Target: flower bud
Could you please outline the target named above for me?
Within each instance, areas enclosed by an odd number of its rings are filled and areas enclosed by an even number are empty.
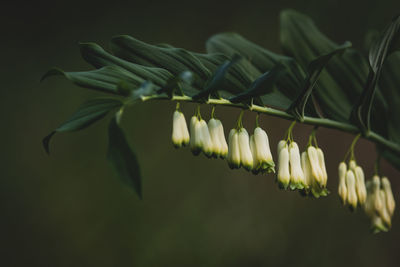
[[[356,189],[358,200],[358,202],[362,205],[365,203],[367,195],[365,184],[364,173],[361,167],[357,166],[355,169],[354,174],[355,172],[356,185]]]
[[[320,167],[320,161],[319,163],[318,153],[314,146],[309,146],[307,150],[307,152],[309,159],[311,167],[312,174],[314,177],[316,181],[320,186],[323,185],[324,178],[323,177],[323,173]]]
[[[347,191],[347,202],[353,210],[356,209],[358,202],[355,183],[355,178],[354,173],[352,170],[348,170],[346,173],[346,178],[345,176],[346,181]]]
[[[324,187],[326,187],[327,183],[327,180],[328,178],[325,163],[323,151],[319,148],[317,148],[317,151],[319,163],[322,175],[322,182],[321,186]]]
[[[172,139],[173,145],[177,148],[181,147],[184,140],[184,138],[181,123],[181,115],[183,115],[180,111],[176,110],[173,114],[173,120]]]
[[[353,171],[354,172],[357,165],[355,161],[354,160],[350,160],[349,163],[349,169]]]
[[[339,175],[339,183],[338,192],[343,204],[345,205],[347,201],[347,194],[346,177],[347,167],[345,162],[341,162],[339,165],[338,171]]]
[[[199,134],[198,134],[201,140],[201,145],[203,153],[208,157],[211,157],[213,153],[213,144],[210,135],[208,127],[206,122],[204,121],[206,120],[201,119],[199,122],[200,127],[199,128]]]
[[[279,155],[278,153],[278,172],[277,179],[280,186],[281,187],[286,189],[288,186],[290,181],[289,160],[289,151],[288,147],[286,143],[285,144],[281,149],[279,145],[282,141],[278,144]]]
[[[240,154],[241,165],[247,170],[250,171],[253,167],[253,158],[252,153],[250,147],[250,143],[249,136],[245,128],[241,128],[239,131],[238,138]]]
[[[190,148],[192,152],[194,155],[198,155],[201,151],[202,149],[202,145],[200,133],[200,122],[197,116],[192,116],[190,123]]]
[[[231,129],[231,130],[229,134],[228,143],[229,143],[227,159],[229,167],[232,169],[236,168],[240,168],[241,162],[240,158],[240,154],[238,138],[238,131],[235,129]]]
[[[300,154],[298,146],[295,142],[291,142],[289,146],[289,151],[290,173],[290,186],[292,190],[296,188],[301,189],[305,188],[304,187],[305,182],[304,175],[303,171],[301,167],[301,163]]]
[[[287,141],[286,140],[283,140],[279,141],[277,148],[277,150],[278,156],[281,150],[282,149],[287,145]]]
[[[220,135],[219,129],[220,121],[213,118],[211,118],[208,123],[208,127],[212,143],[212,152],[213,156],[218,157],[220,154],[222,150],[222,144],[221,144],[219,135]]]
[[[394,216],[393,215],[395,208],[395,202],[392,191],[390,182],[387,177],[383,177],[381,180],[382,187],[385,193],[385,195],[386,205],[390,216]]]

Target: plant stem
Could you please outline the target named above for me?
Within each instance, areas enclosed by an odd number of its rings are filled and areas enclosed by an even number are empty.
[[[208,104],[226,106],[239,108],[257,112],[293,121],[295,120],[295,117],[288,113],[284,111],[269,107],[267,107],[251,104],[253,105],[249,106],[239,103],[233,103],[226,99],[210,99],[205,102]],[[354,134],[360,134],[361,132],[357,127],[351,124],[343,122],[335,121],[330,119],[322,118],[318,118],[305,116],[303,121],[300,123],[317,126],[321,126],[327,128],[335,129]],[[383,147],[388,149],[400,155],[400,145],[391,141],[376,133],[372,131],[368,131],[362,137],[366,139],[378,144]],[[180,96],[174,95],[171,99],[164,95],[153,95],[151,96],[142,96],[141,99],[144,102],[158,100],[166,100],[186,102],[199,103],[188,96]]]

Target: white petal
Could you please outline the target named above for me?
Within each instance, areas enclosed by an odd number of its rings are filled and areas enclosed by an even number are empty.
[[[208,127],[206,122],[204,121],[206,120],[201,119],[199,123],[200,125],[200,129],[201,135],[200,133],[201,138],[202,150],[207,157],[211,157],[213,153],[213,144],[210,135]]]
[[[373,207],[375,211],[375,212],[379,213],[383,206],[383,201],[379,196],[380,192],[379,194],[381,185],[379,176],[375,175],[374,175],[372,179],[372,191]]]
[[[251,170],[253,166],[253,160],[252,153],[250,149],[249,136],[245,128],[241,128],[239,131],[239,136],[238,136],[240,155],[241,163],[243,167],[247,170]]]
[[[259,173],[260,172],[259,163],[257,155],[257,148],[254,139],[254,135],[251,135],[250,140],[250,148],[252,153],[253,159],[253,168],[252,172],[255,174]]]
[[[213,148],[212,146],[213,154],[215,156],[219,156],[222,150],[221,145],[219,138],[219,125],[217,121],[217,120],[212,118],[208,123],[208,127],[212,143]]]
[[[319,148],[317,148],[318,159],[321,171],[322,171],[322,187],[326,187],[328,178],[326,169],[324,156],[323,151]]]
[[[309,161],[307,152],[302,152],[301,157],[301,164],[304,175],[305,187],[308,188],[312,186],[313,184],[313,179],[311,171],[311,167]]]
[[[352,170],[348,170],[346,173],[346,177],[347,195],[347,203],[354,209],[356,209],[358,201],[356,192],[355,183],[355,178],[354,173]]]
[[[240,166],[240,153],[238,139],[238,133],[236,129],[231,129],[228,140],[229,143],[227,160],[230,168],[239,168]]]
[[[180,118],[181,116],[181,112],[177,111],[176,110],[173,114],[173,122],[172,137],[172,141],[175,147],[181,147],[184,138],[183,137],[181,126]]]
[[[202,147],[200,132],[200,124],[198,118],[195,116],[194,115],[191,119],[190,124],[190,148],[192,152],[194,155],[198,155],[201,151]]]
[[[388,209],[386,205],[386,195],[383,189],[380,189],[379,192],[379,198],[380,198],[382,203],[382,207],[380,211],[379,212],[380,216],[385,224],[390,228],[391,226],[391,217],[389,213]]]
[[[260,165],[260,167],[263,171],[274,172],[274,165],[275,167],[270,149],[268,137],[265,131],[259,127],[257,127],[254,131],[254,139],[256,150],[256,154],[257,160]]]
[[[281,186],[286,189],[288,187],[290,180],[289,161],[289,151],[287,145],[285,145],[282,149],[281,147],[278,157],[278,173],[277,178],[280,185]]]
[[[290,177],[291,175],[290,181],[291,185],[291,189],[297,188],[299,189],[303,189],[305,184],[304,175],[303,171],[301,167],[301,162],[299,149],[297,143],[293,142],[291,142],[289,146],[289,155],[290,161],[289,159],[290,165]]]
[[[186,121],[184,114],[181,111],[180,121],[180,125],[183,137],[183,145],[188,145],[190,140],[190,137]]]
[[[390,216],[394,216],[393,215],[395,208],[395,202],[392,191],[390,182],[387,177],[383,177],[381,181],[382,187],[385,192],[386,203]]]
[[[347,189],[345,177],[346,177],[347,167],[345,162],[341,162],[339,165],[338,169],[339,177],[339,183],[338,192],[343,204],[346,204],[347,200]]]
[[[222,158],[226,157],[226,156],[228,152],[228,145],[226,141],[224,130],[223,126],[220,120],[218,120],[218,135],[221,146],[221,150],[220,155]]]
[[[354,171],[356,180],[356,190],[358,198],[359,203],[362,205],[365,203],[367,195],[365,183],[364,173],[361,167],[357,166]]]
[[[323,173],[320,167],[317,150],[313,146],[309,146],[307,150],[308,155],[311,167],[312,173],[316,181],[319,185],[323,185]]]

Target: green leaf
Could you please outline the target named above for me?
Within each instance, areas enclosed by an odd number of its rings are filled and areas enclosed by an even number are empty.
[[[240,102],[244,103],[249,104],[249,100],[258,97],[260,97],[266,94],[271,93],[276,83],[285,71],[284,65],[278,64],[277,65],[268,72],[267,72],[253,82],[251,86],[245,91],[231,98],[230,101],[234,103],[238,103]]]
[[[164,69],[174,75],[178,75],[185,71],[190,71],[196,74],[201,78],[194,84],[196,88],[203,88],[204,83],[212,74],[194,54],[184,49],[178,48],[174,48],[162,46],[151,45],[138,40],[130,36],[122,35],[113,38],[111,42],[111,49],[116,56],[127,61],[135,63],[143,66],[152,67],[156,67]]]
[[[137,158],[135,154],[131,149],[122,130],[119,126],[118,126],[115,115],[110,123],[109,128],[109,142],[108,147],[107,158],[118,176],[123,183],[133,188],[136,192],[140,199],[142,199],[142,186],[140,169],[139,164]]]
[[[367,61],[362,54],[354,49],[349,48],[339,57],[333,57],[329,62],[321,73],[314,89],[313,94],[324,116],[334,120],[348,122],[353,108],[353,104],[356,103],[365,85],[368,75],[369,66]],[[311,19],[304,15],[293,10],[284,10],[281,14],[280,18],[281,26],[281,32],[280,37],[283,50],[288,55],[294,57],[304,70],[306,69],[310,62],[318,57],[336,49],[338,45],[320,32]],[[386,135],[387,127],[385,120],[387,109],[386,102],[382,94],[378,92],[375,99],[374,114],[372,118],[372,129],[384,136]]]
[[[353,110],[353,120],[365,131],[371,130],[371,113],[375,94],[378,88],[377,86],[383,65],[386,59],[391,52],[395,51],[398,48],[394,46],[400,35],[400,16],[396,16],[392,21],[379,38],[373,42],[369,52],[369,56],[370,70],[365,88]]]
[[[164,69],[160,68],[142,66],[122,59],[110,54],[98,45],[93,43],[81,43],[80,48],[82,57],[96,68],[101,68],[107,66],[115,66],[123,69],[130,73],[135,80],[137,78],[143,81],[144,80],[150,81],[158,86],[165,86],[168,80],[174,77],[171,73]]]
[[[278,64],[280,64],[286,67],[286,71],[283,75],[285,76],[276,83],[279,90],[289,99],[295,99],[302,87],[304,78],[305,77],[304,73],[295,61],[289,57],[276,54],[261,47],[247,40],[238,34],[237,33],[226,33],[221,33],[213,36],[207,41],[206,45],[208,53],[222,53],[231,58],[234,54],[240,55],[246,59],[259,71],[260,75],[269,71]]]
[[[87,102],[82,105],[78,109],[71,117],[43,139],[43,145],[47,153],[49,153],[49,147],[51,138],[53,137],[55,133],[68,132],[77,131],[86,128],[107,115],[107,113],[114,109],[120,108],[123,104],[120,100],[107,98],[101,98],[97,99],[94,99]]]
[[[307,71],[308,75],[305,81],[305,85],[303,91],[294,102],[293,102],[288,110],[288,112],[294,115],[298,120],[302,121],[304,117],[305,113],[305,108],[308,100],[313,90],[321,72],[326,66],[333,56],[343,52],[347,48],[351,47],[351,42],[345,42],[344,44],[338,47],[332,51],[317,58],[312,61],[309,65]]]
[[[76,84],[82,87],[104,92],[114,94],[120,95],[121,93],[118,89],[118,85],[123,81],[128,84],[132,87],[139,87],[145,80],[119,67],[115,66],[108,66],[98,69],[89,71],[73,72],[65,72],[62,70],[56,68],[52,69],[45,74],[42,78],[42,81],[48,77],[56,75],[61,75]]]
[[[205,99],[214,94],[221,88],[223,84],[226,79],[226,76],[230,68],[235,64],[241,59],[240,56],[234,56],[232,60],[228,61],[225,61],[214,73],[210,78],[205,87],[202,91],[192,97],[196,100],[199,99]]]

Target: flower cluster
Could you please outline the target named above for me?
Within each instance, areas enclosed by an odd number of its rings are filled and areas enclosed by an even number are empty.
[[[199,108],[190,121],[190,134],[188,129],[184,115],[179,109],[179,103],[173,115],[173,121],[172,142],[176,148],[188,145],[195,156],[202,153],[208,157],[221,158],[226,158],[230,168],[234,169],[243,168],[255,174],[275,172],[275,166],[270,149],[268,134],[259,126],[257,114],[256,125],[253,134],[249,134],[242,124],[243,110],[240,115],[236,127],[230,130],[227,144],[222,122],[214,116],[215,107],[212,111],[211,118],[208,123],[201,117]],[[360,135],[353,140],[345,159],[350,155],[348,165],[344,161],[339,164],[338,170],[339,176],[338,193],[343,204],[353,210],[360,206],[371,219],[373,232],[388,231],[391,226],[391,220],[395,207],[395,203],[389,180],[385,176],[381,179],[377,174],[369,181],[365,182],[365,177],[363,169],[357,165],[354,155],[354,147]],[[328,195],[327,184],[328,177],[325,164],[324,152],[318,147],[315,135],[316,127],[312,132],[306,149],[301,154],[298,144],[293,140],[292,129],[295,124],[294,121],[287,131],[286,138],[278,143],[277,149],[278,155],[278,166],[277,181],[280,188],[294,190],[298,190],[302,195],[317,198]]]
[[[230,168],[237,168],[244,167],[246,170],[251,171],[255,174],[269,172],[274,172],[274,165],[275,167],[270,149],[268,137],[265,131],[259,127],[255,127],[254,134],[249,137],[247,130],[241,126],[239,130],[235,128],[230,131],[229,138],[229,150],[227,160]]]
[[[355,160],[350,160],[348,168],[345,162],[341,162],[338,169],[339,177],[339,181],[338,192],[343,204],[348,206],[353,210],[357,208],[357,206],[362,206],[365,202],[367,197],[367,193],[365,183],[364,173],[361,167],[357,165]]]
[[[324,155],[321,149],[310,145],[308,147],[300,156],[299,148],[296,142],[292,141],[281,140],[278,144],[278,174],[277,179],[280,186],[285,189],[289,188],[292,190],[299,189],[303,194],[308,195],[311,193],[315,198],[319,198],[321,196],[325,196],[329,193],[326,189],[327,181],[327,174],[325,164]]]
[[[395,203],[389,180],[385,177],[381,178],[377,175],[374,175],[372,180],[367,181],[366,185],[367,191],[367,195],[366,200],[364,206],[364,210],[367,215],[371,220],[371,226],[373,232],[388,231],[391,226],[391,219],[393,215],[395,208]]]

